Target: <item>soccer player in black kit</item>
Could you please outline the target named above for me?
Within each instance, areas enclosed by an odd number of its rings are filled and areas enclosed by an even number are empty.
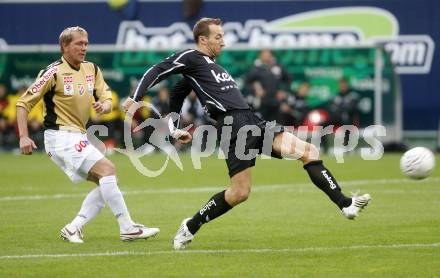
[[[286,157],[299,159],[308,173],[312,182],[328,196],[341,210],[343,215],[349,219],[354,219],[371,199],[369,193],[359,196],[347,197],[342,193],[337,181],[319,158],[319,152],[315,146],[299,139],[291,133],[284,132],[282,128],[267,123],[253,114],[238,88],[236,83],[226,70],[216,63],[215,59],[220,53],[224,45],[224,33],[221,20],[212,18],[202,18],[195,24],[193,32],[196,45],[196,49],[188,49],[177,53],[148,69],[143,76],[135,92],[123,104],[126,112],[133,103],[141,100],[144,92],[162,80],[173,74],[181,74],[184,78],[177,83],[170,93],[170,104],[171,112],[179,112],[185,97],[193,90],[211,118],[215,120],[221,147],[225,155],[230,177],[230,185],[227,189],[212,196],[193,217],[184,219],[173,241],[173,247],[177,250],[184,249],[193,239],[195,235],[202,225],[224,214],[229,210],[247,199],[251,190],[251,167],[255,165],[255,155],[251,157],[237,154],[237,150],[244,147],[245,153],[264,154],[279,158]],[[188,143],[192,138],[190,134],[183,130],[175,129],[171,135],[182,143]],[[240,130],[244,126],[250,126],[250,129]]]

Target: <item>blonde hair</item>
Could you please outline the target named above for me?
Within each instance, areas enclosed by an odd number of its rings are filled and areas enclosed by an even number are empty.
[[[73,33],[77,32],[82,33],[83,33],[86,35],[88,35],[87,31],[84,28],[77,26],[73,27],[69,27],[63,30],[60,35],[59,38],[59,42],[61,53],[64,53],[63,46],[64,45],[68,45],[73,39]]]

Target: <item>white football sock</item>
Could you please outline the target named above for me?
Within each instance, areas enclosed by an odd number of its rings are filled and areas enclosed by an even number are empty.
[[[96,188],[89,192],[83,202],[80,210],[78,214],[69,225],[69,227],[67,228],[80,229],[87,223],[97,216],[101,210],[105,205],[104,200],[102,197],[101,192],[99,187]]]
[[[117,183],[116,176],[105,176],[107,177],[102,177],[99,181],[100,188],[101,192],[103,198],[110,208],[117,219],[120,227],[120,232],[127,232],[131,230],[134,223],[131,218],[126,205],[122,194],[118,187]]]

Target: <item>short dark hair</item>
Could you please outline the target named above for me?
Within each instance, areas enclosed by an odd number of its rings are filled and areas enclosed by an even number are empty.
[[[195,42],[198,43],[199,41],[199,37],[202,36],[209,36],[209,25],[222,25],[222,20],[218,18],[201,18],[200,20],[195,23],[193,30],[193,34]]]

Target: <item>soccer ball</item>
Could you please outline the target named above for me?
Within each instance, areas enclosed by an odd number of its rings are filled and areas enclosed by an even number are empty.
[[[403,173],[408,177],[414,179],[423,179],[429,176],[435,165],[435,158],[433,153],[428,149],[424,147],[416,147],[411,149],[404,153],[400,161],[400,167]]]

